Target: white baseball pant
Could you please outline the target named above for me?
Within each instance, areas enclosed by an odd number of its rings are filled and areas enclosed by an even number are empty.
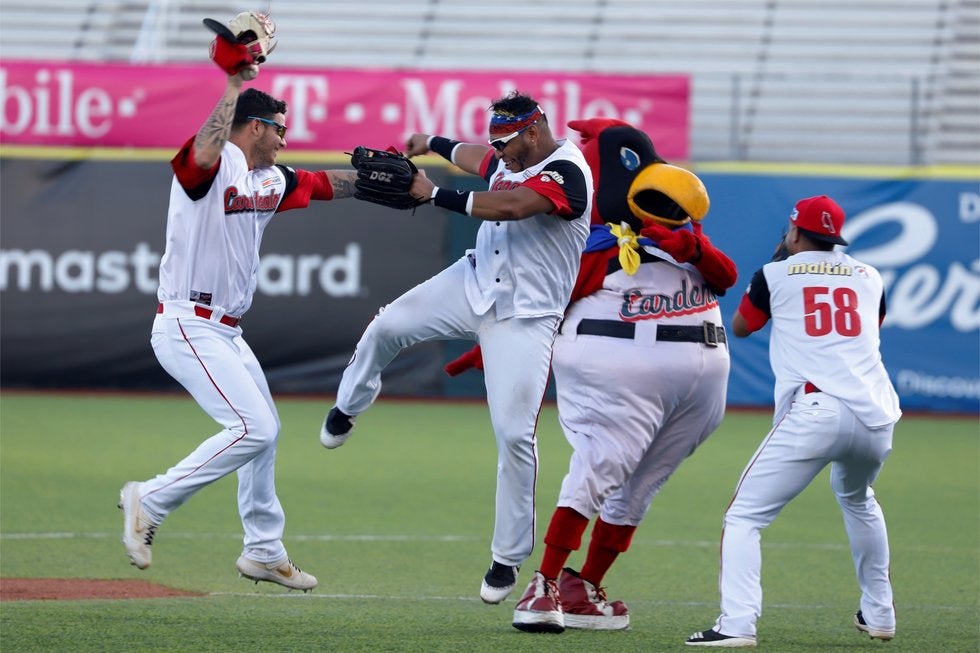
[[[496,561],[511,566],[521,565],[532,553],[535,536],[535,489],[537,474],[537,446],[535,427],[549,376],[552,347],[559,320],[557,316],[497,319],[494,307],[481,316],[475,313],[464,293],[464,279],[470,262],[464,257],[435,276],[408,291],[381,310],[364,332],[338,388],[336,407],[348,415],[359,415],[370,407],[381,390],[381,373],[402,349],[424,341],[443,339],[464,339],[477,341],[481,345],[488,404],[498,452],[495,523],[491,551]]]
[[[140,489],[143,509],[158,522],[202,488],[234,471],[238,471],[238,507],[245,535],[243,554],[254,560],[267,563],[281,560],[286,554],[282,539],[286,518],[275,491],[275,460],[280,421],[261,366],[241,334],[241,329],[200,318],[168,318],[157,316],[152,327],[151,344],[162,367],[187,389],[203,410],[224,428],[200,444],[194,451],[163,474],[142,483]]]
[[[805,394],[801,388],[786,415],[774,426],[744,470],[724,519],[720,575],[721,615],[716,622],[716,629],[729,636],[756,637],[756,620],[762,611],[760,531],[770,524],[786,504],[802,492],[827,464],[831,464],[830,484],[842,511],[861,594],[859,607],[866,622],[875,629],[894,630],[896,621],[889,572],[889,547],[883,514],[871,488],[892,448],[894,424],[875,429],[866,428],[845,405],[829,395],[819,392]]]
[[[588,518],[599,512],[606,523],[635,526],[641,523],[654,497],[677,467],[714,431],[724,416],[730,355],[724,342],[713,349],[698,343],[684,343],[575,334],[577,319],[569,318],[555,342],[553,363],[556,380],[559,417],[565,436],[574,449],[556,505],[570,507]]]

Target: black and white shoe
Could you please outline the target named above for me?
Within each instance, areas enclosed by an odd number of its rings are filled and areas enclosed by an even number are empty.
[[[859,610],[854,616],[853,622],[857,630],[868,635],[873,639],[879,639],[884,641],[888,641],[894,638],[895,634],[895,630],[883,630],[871,627],[866,622],[863,617],[862,611]]]
[[[727,648],[755,648],[757,644],[756,639],[747,637],[740,637],[724,635],[713,629],[697,632],[691,635],[685,642],[686,645],[697,646]]]
[[[332,449],[339,447],[349,438],[354,427],[355,417],[344,413],[334,406],[328,414],[321,429],[320,438],[321,443],[325,448]]]
[[[484,577],[481,587],[480,596],[485,603],[492,604],[499,604],[513,591],[516,585],[519,567],[505,565],[493,560],[491,565]]]

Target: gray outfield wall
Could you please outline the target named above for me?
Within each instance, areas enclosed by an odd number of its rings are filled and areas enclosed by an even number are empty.
[[[157,270],[163,250],[171,173],[168,161],[77,161],[3,158],[0,162],[0,250],[0,382],[5,387],[164,388],[175,384],[158,366],[148,342],[156,306]],[[443,268],[451,257],[449,242],[458,227],[444,211],[422,206],[414,216],[354,200],[314,202],[310,208],[279,213],[264,234],[259,290],[242,323],[244,335],[263,364],[275,392],[334,392],[359,336],[378,308]],[[437,343],[415,347],[399,356],[386,375],[386,392],[437,395],[443,382],[444,348]],[[430,173],[439,181],[446,173],[436,169]]]

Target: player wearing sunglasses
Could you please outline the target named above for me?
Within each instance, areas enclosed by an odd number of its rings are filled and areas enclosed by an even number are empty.
[[[123,509],[123,545],[132,564],[143,570],[151,565],[153,537],[165,518],[202,488],[237,470],[238,506],[245,535],[242,552],[235,565],[241,576],[305,591],[316,587],[318,579],[293,565],[282,542],[286,518],[275,491],[275,461],[280,422],[262,367],[243,337],[240,321],[251,305],[257,282],[260,243],[266,227],[279,212],[308,206],[311,200],[329,200],[353,196],[354,170],[307,171],[276,164],[278,152],[286,146],[286,103],[254,88],[241,91],[243,83],[259,74],[255,56],[244,57],[245,45],[232,45],[219,36],[211,55],[228,76],[223,96],[198,132],[186,142],[171,162],[174,171],[166,230],[166,244],[160,267],[157,314],[152,327],[151,344],[161,366],[185,388],[221,428],[175,465],[148,480],[126,482],[121,492],[119,507]]]
[[[488,191],[463,193],[437,187],[422,173],[416,174],[410,192],[415,198],[432,199],[435,205],[482,221],[474,247],[446,269],[390,303],[368,326],[340,383],[336,404],[327,416],[320,439],[328,449],[342,445],[351,432],[354,417],[368,409],[380,392],[380,374],[403,347],[433,339],[466,339],[482,345],[488,404],[497,447],[496,519],[491,547],[492,559],[479,593],[485,603],[501,603],[515,587],[518,569],[531,553],[535,535],[534,495],[537,469],[536,422],[549,375],[552,348],[557,328],[575,281],[591,215],[591,173],[581,152],[571,141],[556,141],[536,100],[516,92],[493,103],[489,125],[490,145],[458,142],[439,136],[412,134],[405,152],[411,157],[432,151],[487,182]]]

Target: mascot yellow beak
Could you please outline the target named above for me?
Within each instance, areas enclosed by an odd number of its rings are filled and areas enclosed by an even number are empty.
[[[664,163],[655,163],[644,168],[635,178],[628,191],[627,202],[633,214],[642,220],[657,222],[669,228],[675,228],[683,225],[691,220],[700,221],[707,214],[710,204],[707,192],[701,180],[688,170]]]

